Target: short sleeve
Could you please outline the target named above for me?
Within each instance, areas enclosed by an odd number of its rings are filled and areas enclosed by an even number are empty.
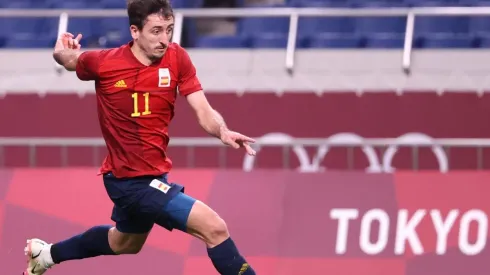
[[[186,50],[180,47],[179,48],[178,58],[179,68],[179,72],[178,87],[180,95],[185,96],[198,91],[202,90],[202,86],[196,74],[196,70]]]
[[[98,78],[99,70],[100,55],[100,51],[88,51],[82,53],[79,57],[76,67],[76,71],[77,77],[81,80],[89,81],[90,80],[95,80]]]

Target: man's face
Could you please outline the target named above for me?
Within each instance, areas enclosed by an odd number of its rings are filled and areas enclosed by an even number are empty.
[[[172,17],[165,18],[160,14],[150,14],[147,18],[142,30],[138,30],[137,26],[131,26],[131,32],[132,36],[136,43],[143,51],[147,56],[151,60],[157,60],[163,57],[170,42],[173,34],[174,24],[174,18]]]

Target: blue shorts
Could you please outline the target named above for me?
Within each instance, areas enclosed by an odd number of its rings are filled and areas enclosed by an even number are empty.
[[[168,183],[166,174],[161,176],[146,176],[131,178],[116,178],[111,172],[103,175],[104,184],[107,192],[114,205],[111,218],[116,224],[116,228],[121,232],[126,233],[146,233],[150,231],[154,224],[160,225],[170,231],[177,229],[185,232],[188,217],[193,206],[196,200],[188,195],[184,194],[184,186],[173,183]]]

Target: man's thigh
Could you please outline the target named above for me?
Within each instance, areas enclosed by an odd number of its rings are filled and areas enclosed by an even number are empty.
[[[192,209],[196,202],[196,199],[182,192],[171,199],[166,206],[162,209],[162,213],[155,221],[156,224],[163,227],[171,232],[174,228],[175,229],[185,232],[188,232],[187,227],[188,219],[190,215]]]
[[[172,198],[184,190],[182,186],[167,183],[166,175],[157,177],[153,176],[149,176],[125,179],[119,179],[110,174],[104,175],[104,182],[108,195],[114,203],[111,219],[116,222],[116,226],[117,230],[123,233],[141,234],[149,232],[152,228],[154,223],[161,218],[164,213],[164,209]]]

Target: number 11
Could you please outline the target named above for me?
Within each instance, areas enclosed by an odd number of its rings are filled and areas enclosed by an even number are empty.
[[[138,104],[138,93],[133,93],[132,95],[134,107],[134,112],[130,115],[133,117],[138,117],[142,115],[147,115],[151,114],[151,111],[149,109],[149,94],[148,92],[143,94],[145,101],[145,109],[143,113],[140,113],[138,109],[139,109]]]

